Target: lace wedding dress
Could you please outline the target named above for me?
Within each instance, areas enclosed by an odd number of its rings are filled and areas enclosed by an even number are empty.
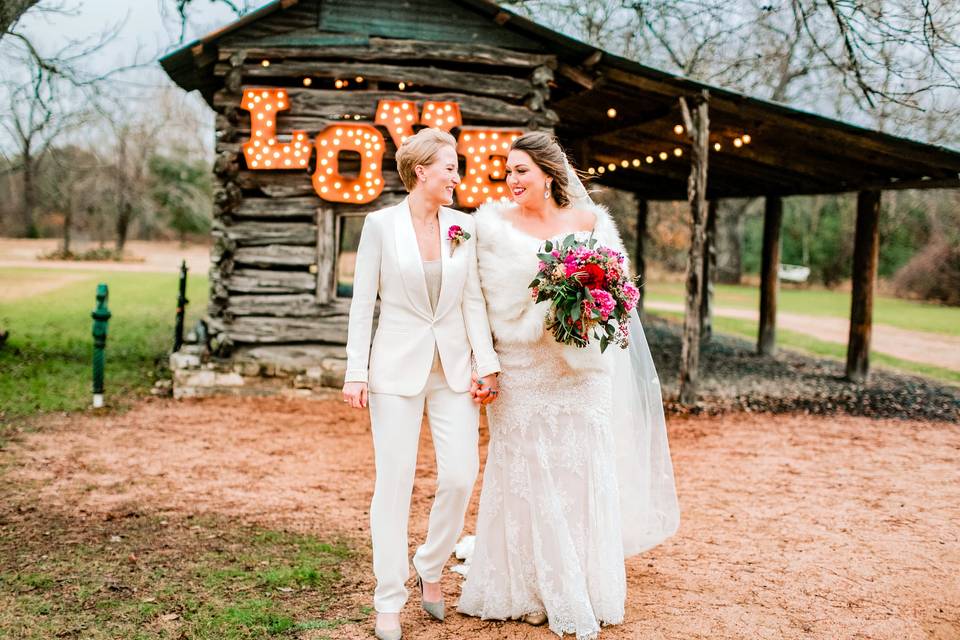
[[[493,202],[476,211],[479,268],[490,321],[502,369],[499,399],[487,408],[490,437],[479,508],[475,548],[458,607],[460,612],[486,619],[514,619],[530,613],[546,612],[550,628],[558,634],[573,633],[578,639],[595,638],[602,625],[623,622],[626,589],[624,558],[662,541],[676,529],[678,512],[665,434],[662,407],[654,372],[629,373],[631,355],[613,345],[602,355],[596,343],[584,349],[558,344],[543,325],[548,303],[534,304],[527,287],[539,268],[536,254],[544,242],[513,227],[501,214],[510,204]],[[589,201],[576,206],[593,210],[598,218],[594,234],[600,245],[624,251],[619,235],[607,211]],[[655,385],[645,398],[637,397],[636,378]],[[650,356],[637,321],[635,329],[646,357]],[[640,415],[622,416],[623,411],[640,411]],[[589,232],[578,232],[579,239],[587,239]],[[636,419],[648,423],[636,428]]]

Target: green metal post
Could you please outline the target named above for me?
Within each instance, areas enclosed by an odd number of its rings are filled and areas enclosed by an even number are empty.
[[[112,314],[107,308],[108,288],[106,284],[102,283],[97,285],[96,300],[96,308],[91,314],[94,321],[93,326],[94,349],[93,354],[93,408],[99,408],[103,406],[105,348],[107,336],[107,324]]]

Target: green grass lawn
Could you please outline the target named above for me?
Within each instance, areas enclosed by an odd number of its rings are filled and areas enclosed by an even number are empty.
[[[822,340],[802,333],[777,328],[776,339],[777,346],[813,355],[842,360],[846,359],[846,345]],[[948,369],[901,359],[873,351],[870,355],[871,364],[893,369],[902,372],[921,375],[947,384],[960,385],[960,372]],[[713,320],[714,332],[735,335],[746,338],[755,343],[758,331],[758,322],[752,320],[715,316]],[[657,311],[650,314],[680,322],[684,319],[682,313]]]
[[[960,308],[906,300],[885,296],[876,296],[874,302],[874,322],[906,329],[960,336]],[[815,316],[850,318],[850,296],[849,292],[820,289],[803,289],[781,286],[778,302],[778,311]],[[715,289],[715,306],[759,310],[759,291],[758,287],[739,285],[717,285]],[[685,299],[684,283],[667,283],[651,282],[646,285],[646,300],[663,302],[683,303]]]
[[[113,312],[108,327],[105,382],[107,401],[114,405],[149,389],[162,369],[158,367],[172,347],[177,294],[177,274],[92,271],[70,272],[81,276],[57,289],[12,300],[0,300],[0,326],[10,331],[10,338],[0,352],[0,426],[18,417],[44,412],[84,409],[91,403],[92,367],[92,321],[90,313],[94,308],[96,284],[103,281],[109,285],[109,308]],[[0,287],[5,283],[28,292],[31,284],[42,284],[65,272],[42,269],[1,268]],[[188,330],[205,310],[208,285],[206,275],[190,274],[187,296],[191,301],[185,326]]]
[[[346,607],[337,602],[344,571],[359,560],[347,541],[324,542],[314,536],[247,526],[219,516],[167,520],[155,515],[134,514],[109,521],[65,519],[21,503],[25,515],[12,519],[18,524],[0,529],[0,638],[35,640],[64,637],[94,640],[188,638],[199,640],[246,640],[301,637],[309,630],[317,640],[330,637],[326,631],[368,620],[372,610],[365,606]]]

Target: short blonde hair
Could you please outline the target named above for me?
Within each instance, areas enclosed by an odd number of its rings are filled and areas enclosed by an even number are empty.
[[[400,178],[409,193],[417,184],[417,175],[415,169],[418,165],[427,166],[434,162],[436,154],[442,146],[449,145],[456,151],[457,145],[455,138],[450,134],[441,130],[432,128],[424,128],[404,141],[397,150],[395,157]]]

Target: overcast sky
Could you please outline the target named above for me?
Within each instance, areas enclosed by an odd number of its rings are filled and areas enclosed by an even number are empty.
[[[97,54],[89,57],[87,65],[91,71],[101,73],[125,64],[155,60],[178,45],[180,34],[180,25],[173,0],[61,0],[58,4],[66,10],[56,13],[38,11],[37,8],[58,6],[57,0],[43,0],[38,6],[26,13],[17,25],[44,54],[52,54],[71,41],[85,41],[93,39],[111,27],[120,26],[119,35]],[[224,4],[205,0],[194,0],[190,13],[190,21],[185,39],[187,43],[236,19],[235,15]],[[144,83],[162,83],[167,76],[155,65],[149,72],[138,71],[138,79]],[[161,12],[162,7],[166,9],[166,16]]]

